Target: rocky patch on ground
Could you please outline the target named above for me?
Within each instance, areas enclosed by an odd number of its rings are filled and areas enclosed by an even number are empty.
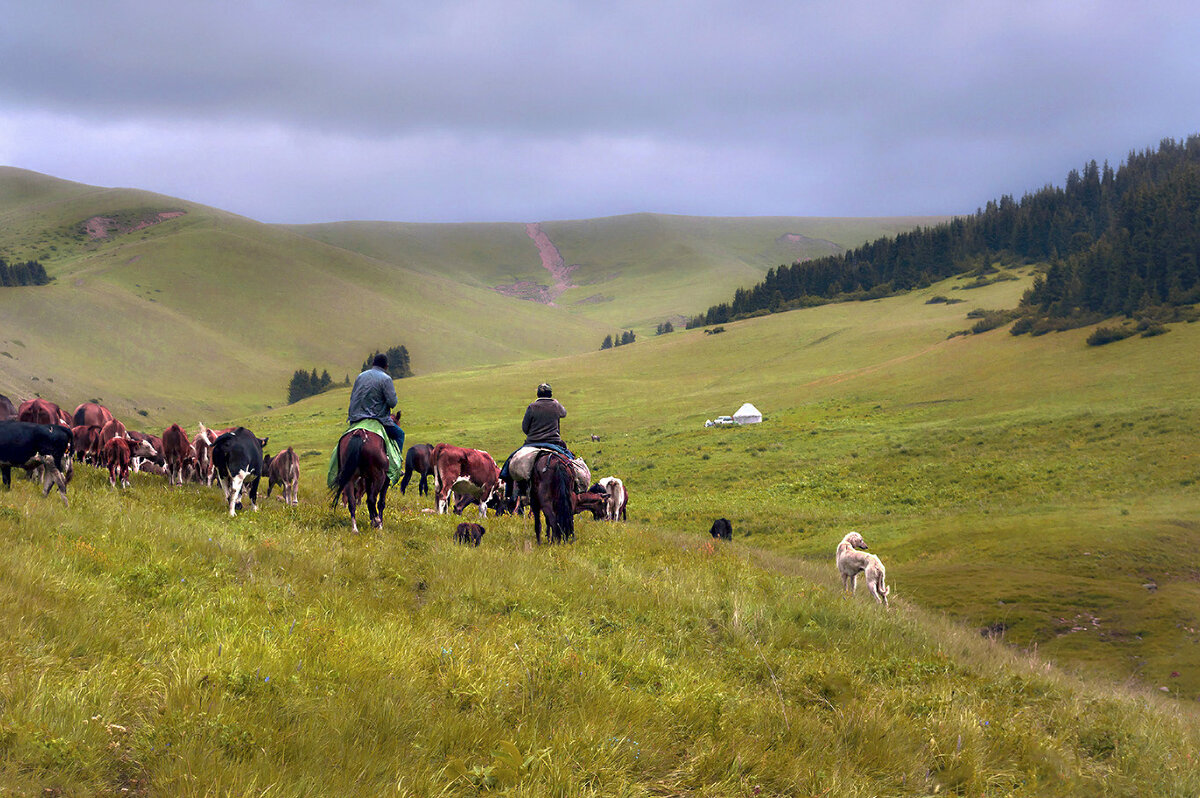
[[[183,216],[187,212],[182,210],[153,211],[149,210],[140,210],[136,211],[125,211],[109,215],[97,215],[85,220],[79,224],[79,231],[91,240],[103,240],[144,229],[167,220]]]

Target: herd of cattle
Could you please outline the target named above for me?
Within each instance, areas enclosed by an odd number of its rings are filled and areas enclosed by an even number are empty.
[[[51,401],[36,397],[17,406],[0,394],[0,470],[5,488],[10,487],[12,467],[41,477],[44,496],[56,487],[67,504],[66,487],[73,473],[73,461],[107,470],[112,487],[129,487],[131,471],[162,475],[171,486],[190,482],[221,486],[230,515],[236,515],[244,493],[257,511],[259,479],[268,479],[267,497],[278,484],[285,504],[298,504],[299,458],[290,446],[274,456],[263,454],[267,442],[243,427],[210,430],[202,424],[191,434],[178,424],[171,424],[160,436],[129,429],[100,403],[83,402],[70,414]],[[414,473],[420,475],[419,494],[429,493],[428,476],[433,475],[436,513],[461,512],[468,506],[477,505],[482,519],[488,511],[523,513],[530,471],[540,452],[521,450],[509,465],[518,475],[507,491],[501,480],[499,467],[487,452],[444,444],[418,444],[408,448],[400,493],[404,493]],[[574,490],[570,490],[571,515],[590,510],[596,520],[625,520],[628,495],[622,480],[609,476],[589,485],[590,475],[580,461],[576,461]],[[483,530],[470,529],[465,536],[477,545]]]
[[[291,447],[273,457],[264,455],[263,448],[267,441],[240,427],[209,431],[202,423],[191,437],[179,424],[171,424],[160,436],[129,429],[106,408],[96,402],[83,402],[70,415],[55,403],[41,398],[26,400],[16,408],[8,398],[0,394],[0,465],[5,487],[9,487],[12,467],[21,468],[32,473],[41,472],[45,496],[56,486],[66,504],[66,486],[73,474],[73,461],[107,469],[111,486],[129,487],[131,471],[140,471],[164,476],[172,486],[195,482],[211,485],[215,478],[224,492],[232,515],[239,506],[243,487],[257,510],[257,490],[260,477],[268,477],[268,497],[275,485],[281,486],[283,501],[296,504],[300,461]]]

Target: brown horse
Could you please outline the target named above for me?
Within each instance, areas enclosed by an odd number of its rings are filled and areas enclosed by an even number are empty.
[[[388,469],[389,463],[384,442],[380,436],[359,428],[344,435],[339,442],[338,451],[339,468],[335,484],[331,491],[331,507],[336,507],[339,499],[344,497],[350,514],[352,531],[357,533],[356,510],[358,502],[365,493],[367,497],[367,507],[372,525],[377,529],[382,529],[382,517],[388,485]]]
[[[575,479],[573,469],[565,457],[553,452],[542,452],[533,465],[530,483],[530,507],[533,517],[537,542],[541,544],[541,514],[546,516],[548,542],[570,542],[574,537],[574,505]]]

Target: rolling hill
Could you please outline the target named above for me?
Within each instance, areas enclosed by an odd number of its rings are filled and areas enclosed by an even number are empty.
[[[549,380],[569,411],[563,433],[599,474],[621,475],[632,493],[627,525],[581,519],[573,545],[534,547],[527,520],[489,517],[481,548],[453,544],[454,517],[429,516],[430,498],[390,492],[383,533],[352,535],[343,509],[328,507],[323,478],[348,397],[340,390],[239,420],[302,455],[301,505],[226,516],[218,491],[139,475],[131,491],[113,491],[99,472],[81,467],[68,508],[19,481],[0,509],[0,665],[5,673],[0,783],[17,792],[189,794],[395,792],[401,795],[818,795],[1173,796],[1200,790],[1200,665],[1195,428],[1200,416],[1199,324],[1170,324],[1165,335],[1088,348],[1086,330],[1017,339],[1002,329],[960,337],[974,308],[1010,307],[1034,278],[1027,267],[1015,279],[975,288],[956,278],[910,295],[796,311],[728,324],[723,334],[683,331],[606,351],[418,376],[398,384],[410,443],[445,440],[506,454],[520,442],[519,417],[538,380]],[[840,595],[831,549],[848,529],[860,530],[887,565],[893,610]],[[756,427],[704,429],[702,421],[751,399],[766,415]],[[711,542],[706,529],[718,515],[733,520],[734,542]]]
[[[567,289],[554,300],[567,311],[614,327],[646,333],[664,320],[680,321],[739,287],[761,280],[767,270],[784,263],[837,252],[872,239],[940,221],[945,217],[923,217],[846,219],[799,217],[717,218],[637,214],[603,219],[541,222],[537,226],[557,251],[569,273]],[[296,232],[388,262],[409,265],[432,274],[453,275],[467,283],[493,289],[520,286],[551,286],[554,281],[542,264],[526,224],[465,225],[420,225],[377,222],[345,222],[291,227]]]
[[[120,412],[162,420],[179,413],[232,414],[283,402],[288,379],[296,368],[328,369],[337,380],[358,368],[366,352],[404,343],[418,374],[587,352],[618,324],[648,332],[659,318],[689,312],[714,290],[727,291],[794,250],[775,239],[788,233],[864,238],[915,220],[706,220],[648,216],[575,223],[546,223],[568,263],[585,263],[570,278],[578,283],[553,307],[496,292],[495,285],[547,279],[538,249],[522,225],[400,225],[360,223],[299,228],[269,225],[195,203],[136,190],[96,188],[4,166],[0,171],[0,258],[40,260],[55,280],[50,286],[0,290],[0,392],[21,398],[36,394],[68,404],[99,397]],[[605,302],[582,301],[602,290]]]

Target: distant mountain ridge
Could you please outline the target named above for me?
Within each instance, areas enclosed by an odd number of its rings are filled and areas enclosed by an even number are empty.
[[[102,397],[125,412],[166,413],[173,407],[207,405],[216,413],[283,402],[289,377],[299,368],[326,370],[339,381],[372,350],[407,345],[415,374],[567,355],[593,349],[612,331],[631,328],[645,334],[697,304],[759,279],[772,265],[796,258],[795,242],[779,243],[780,235],[795,234],[845,245],[912,226],[923,219],[712,219],[645,214],[594,220],[538,222],[535,231],[560,254],[559,280],[546,269],[538,243],[521,223],[433,224],[354,222],[303,226],[266,224],[211,207],[146,191],[89,186],[11,167],[0,167],[0,256],[11,262],[40,261],[53,281],[48,287],[0,290],[0,394],[68,399]],[[537,292],[554,287],[553,306],[506,296],[498,289],[524,282]],[[221,376],[221,393],[210,397],[213,374]]]

